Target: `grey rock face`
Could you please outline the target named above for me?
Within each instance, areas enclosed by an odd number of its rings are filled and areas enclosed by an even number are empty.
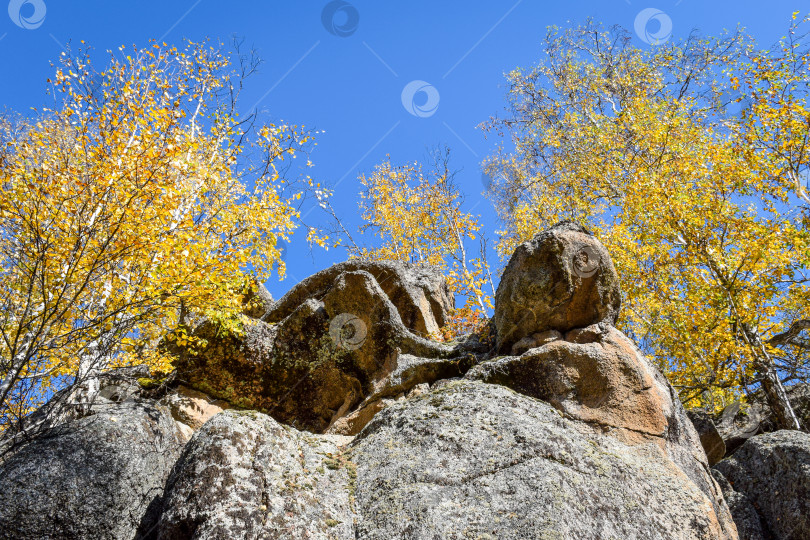
[[[664,452],[655,445],[629,446],[580,422],[570,420],[550,406],[500,386],[460,380],[380,412],[351,445],[351,460],[357,464],[356,509],[359,515],[358,536],[365,539],[409,538],[580,538],[584,539],[736,538],[733,528],[724,531],[705,494],[668,460]]]
[[[182,448],[182,438],[167,408],[147,403],[131,401],[124,403],[99,406],[93,415],[61,424],[19,449],[0,465],[0,538],[15,539],[130,539],[146,537],[153,532],[166,479]]]
[[[305,539],[354,538],[354,524],[351,503],[355,470],[344,461],[339,445],[351,439],[306,434],[281,425],[268,416],[252,412],[226,411],[211,419],[190,441],[167,484],[167,493],[158,529],[158,538],[206,540],[235,539]]]
[[[700,441],[706,453],[708,460],[710,466],[716,464],[725,456],[726,450],[725,444],[716,427],[710,415],[704,411],[696,410],[687,411],[687,415],[695,428],[700,438]]]
[[[455,381],[423,394],[393,404],[382,410],[349,446],[340,446],[351,439],[334,440],[285,428],[265,416],[225,411],[208,422],[192,439],[169,482],[159,538],[287,538],[388,540],[394,538],[434,539],[490,538],[495,539],[555,538],[600,539],[737,539],[733,526],[724,529],[705,494],[676,467],[658,445],[628,445],[581,422],[571,420],[547,404],[496,385],[472,381]]]
[[[759,515],[751,502],[746,495],[735,491],[726,478],[718,470],[713,469],[712,474],[720,486],[737,528],[740,540],[767,540],[771,537],[766,534]]]
[[[730,457],[718,463],[715,468],[725,476],[735,491],[744,495],[757,508],[766,530],[779,540],[802,540],[810,538],[810,433],[783,430],[750,438]]]
[[[494,316],[499,351],[509,353],[513,345],[524,337],[554,329],[563,333],[575,328],[582,328],[600,322],[615,323],[619,312],[621,297],[616,271],[605,247],[583,227],[570,222],[563,222],[535,236],[532,240],[519,245],[513,254],[503,274],[496,293]]]
[[[503,357],[477,365],[466,374],[465,378],[503,385],[529,396],[543,400],[561,411],[568,417],[585,422],[630,445],[656,444],[664,450],[673,467],[679,468],[705,495],[712,504],[716,515],[724,526],[732,521],[718,487],[709,473],[707,460],[696,433],[673,389],[661,372],[644,357],[627,337],[610,325],[601,323],[567,333],[564,340],[556,340],[528,351],[519,357]]]

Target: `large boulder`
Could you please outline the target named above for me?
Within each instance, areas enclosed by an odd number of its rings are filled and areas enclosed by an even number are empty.
[[[585,423],[569,418],[545,403],[497,385],[461,380],[438,385],[435,390],[396,402],[382,410],[353,441],[303,433],[281,426],[267,416],[226,411],[212,419],[194,436],[169,481],[159,528],[159,538],[211,539],[216,538],[366,539],[415,538],[496,538],[505,540],[531,538],[737,539],[734,525],[717,515],[713,501],[654,444],[628,444]]]
[[[340,446],[351,439],[307,434],[281,425],[268,416],[253,412],[226,411],[212,419],[192,438],[167,483],[167,492],[158,528],[158,538],[207,540],[261,538],[291,538],[303,539],[354,538],[351,504],[354,471],[340,460]]]
[[[708,462],[697,434],[675,392],[661,372],[646,359],[629,339],[609,324],[600,323],[586,328],[569,331],[563,340],[555,340],[529,350],[519,357],[508,356],[481,363],[470,370],[464,378],[506,386],[531,397],[545,401],[571,418],[587,423],[629,445],[655,445],[665,453],[671,467],[684,473],[713,505],[721,521],[728,515],[718,488],[708,471]]]
[[[729,481],[718,470],[713,469],[712,474],[720,487],[723,493],[724,498],[728,506],[736,526],[740,540],[770,540],[770,535],[766,534],[762,521],[756,509],[749,499],[745,494],[735,491]]]
[[[396,308],[373,274],[359,270],[339,272],[326,291],[314,298],[306,298],[278,322],[250,319],[244,320],[242,333],[223,333],[217,324],[206,320],[193,330],[194,337],[205,339],[206,346],[181,349],[177,363],[178,379],[191,387],[240,407],[265,411],[279,421],[303,429],[321,433],[372,395],[380,398],[403,353],[425,358],[445,359],[454,355],[451,347],[421,337],[405,327]],[[401,392],[427,380],[411,377],[389,392]],[[283,299],[268,320],[272,320],[292,301]]]
[[[810,537],[810,433],[782,430],[750,438],[730,457],[714,466],[728,480],[734,491],[744,495],[758,511],[766,530],[777,540],[805,540]]]
[[[181,452],[184,440],[167,408],[145,401],[132,401],[98,405],[92,415],[60,424],[19,448],[0,464],[0,539],[129,539],[145,537],[152,533],[158,514],[164,485],[171,469]]]
[[[405,327],[419,335],[426,336],[436,333],[448,320],[449,311],[454,307],[454,300],[445,277],[436,267],[392,261],[372,261],[361,259],[353,259],[333,266],[303,280],[282,297],[262,319],[268,322],[279,322],[288,316],[308,299],[320,298],[330,290],[339,276],[344,273],[360,271],[370,273],[397,311]]]
[[[496,292],[494,315],[498,351],[509,353],[513,344],[525,337],[552,330],[563,333],[576,328],[582,328],[600,322],[615,323],[620,309],[621,297],[617,274],[608,253],[602,244],[587,230],[573,222],[562,222],[517,247],[504,271]]]
[[[564,340],[556,340],[539,347],[531,349],[519,356],[507,356],[484,362],[474,367],[466,374],[466,378],[506,386],[526,395],[545,401],[573,418],[601,426],[626,439],[634,439],[641,435],[648,437],[664,437],[670,429],[669,421],[680,422],[678,418],[672,418],[675,406],[668,384],[635,348],[630,340],[615,328],[607,325],[593,325],[586,329],[569,332]]]

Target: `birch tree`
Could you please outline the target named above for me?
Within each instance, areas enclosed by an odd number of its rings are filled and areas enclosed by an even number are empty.
[[[106,69],[96,72],[88,54],[64,55],[51,81],[55,106],[38,114],[34,120],[6,120],[2,125],[0,161],[0,430],[20,420],[56,392],[105,370],[139,363],[158,373],[170,372],[170,358],[160,353],[155,343],[180,325],[184,312],[236,314],[248,270],[261,282],[273,272],[284,275],[278,242],[294,229],[301,192],[291,191],[283,175],[290,160],[305,150],[313,135],[299,126],[259,124],[254,115],[240,120],[235,109],[244,78],[256,67],[252,60],[236,62],[218,46],[190,43],[182,50],[153,43],[149,47],[115,50]],[[173,337],[182,342],[186,337],[180,332]]]
[[[607,29],[591,22],[581,27],[549,30],[539,64],[509,73],[508,111],[484,125],[488,133],[505,136],[500,149],[485,163],[492,177],[501,179],[493,186],[493,198],[504,224],[498,249],[505,255],[540,229],[567,217],[588,224],[612,253],[626,295],[621,325],[668,374],[687,405],[717,408],[760,386],[783,428],[799,428],[782,383],[807,377],[808,280],[808,200],[804,186],[810,161],[807,142],[810,133],[808,20],[795,17],[785,38],[771,48],[761,49],[742,30],[713,39],[692,35],[682,42],[637,48],[629,34],[620,28]]]

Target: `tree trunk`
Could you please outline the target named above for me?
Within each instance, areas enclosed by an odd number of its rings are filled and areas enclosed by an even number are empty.
[[[800,430],[801,426],[790,402],[773,363],[760,338],[758,333],[745,328],[749,341],[759,353],[757,361],[757,370],[761,378],[761,385],[769,407],[775,417],[779,429]]]
[[[766,397],[769,407],[776,418],[779,429],[800,430],[801,426],[789,400],[786,392],[773,366],[764,367],[760,372],[762,376],[761,385]]]

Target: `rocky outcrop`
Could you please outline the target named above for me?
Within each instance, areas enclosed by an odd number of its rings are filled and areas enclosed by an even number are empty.
[[[415,335],[402,321],[397,308],[372,274],[363,270],[347,270],[345,263],[339,272],[332,270],[295,288],[282,299],[266,318],[269,322],[262,320],[244,320],[242,334],[224,333],[212,321],[204,321],[192,332],[196,337],[204,339],[207,345],[201,348],[182,350],[177,365],[178,379],[196,389],[240,407],[265,411],[279,421],[308,431],[321,432],[371,398],[378,399],[384,397],[386,382],[400,363],[399,357],[408,354],[423,358],[446,359],[454,356],[453,348]],[[403,392],[422,382],[433,382],[419,375],[395,381],[388,394]],[[392,269],[389,279],[404,278],[393,290],[405,295],[405,273],[395,274]],[[336,278],[326,287],[327,277],[334,274]],[[302,302],[291,310],[291,303],[302,298]],[[418,274],[411,279],[416,284],[423,275]],[[432,368],[421,369],[422,374],[430,372]],[[401,295],[398,300],[401,304],[407,298]],[[304,292],[318,296],[306,298]],[[439,368],[435,376],[443,376]]]
[[[697,435],[674,391],[659,370],[649,363],[628,338],[608,324],[601,323],[568,332],[563,340],[552,341],[538,348],[531,349],[519,357],[503,357],[477,365],[466,374],[465,378],[506,386],[526,395],[545,401],[564,413],[568,417],[591,425],[629,445],[653,444],[664,452],[672,467],[679,469],[702,491],[721,521],[729,519],[718,487],[708,472],[708,464]]]
[[[253,412],[228,411],[215,417],[189,442],[167,484],[167,492],[158,528],[158,538],[207,540],[275,538],[303,539],[354,538],[351,502],[354,471],[340,461],[342,438],[310,435],[281,425],[268,416]]]
[[[424,338],[443,322],[451,302],[443,279],[425,268],[350,260],[305,280],[276,303],[259,291],[246,301],[240,329],[199,318],[192,326],[190,344],[175,348],[177,373],[147,391],[125,392],[126,421],[92,407],[59,425],[66,435],[39,438],[19,448],[0,467],[0,489],[14,495],[0,512],[9,535],[29,538],[44,530],[87,538],[133,538],[141,534],[166,539],[275,538],[307,539],[474,538],[603,538],[736,540],[738,533],[695,430],[668,381],[614,325],[621,297],[612,263],[600,243],[582,228],[565,222],[517,248],[497,293],[494,324],[498,349],[511,355],[494,358],[486,339],[469,336],[449,345]],[[739,513],[760,504],[726,471],[730,481],[723,484]],[[173,445],[152,458],[148,447],[168,440]],[[83,438],[68,438],[84,424],[97,426]],[[68,466],[82,472],[80,478],[56,476]],[[190,438],[175,462],[181,440]],[[29,492],[22,482],[34,473]],[[92,505],[104,508],[88,518]],[[34,510],[44,517],[33,525]],[[100,523],[115,524],[101,532]]]
[[[568,333],[565,340],[557,340],[540,347],[531,349],[519,357],[509,356],[481,363],[467,373],[466,378],[507,386],[521,393],[547,402],[575,419],[601,426],[627,440],[665,436],[670,428],[669,422],[680,422],[672,418],[674,406],[671,389],[624,335],[610,325],[594,325],[585,330],[576,330]]]
[[[169,483],[159,530],[161,538],[310,538],[314,539],[465,538],[578,538],[695,539],[736,538],[733,527],[727,530],[703,492],[669,461],[656,445],[628,445],[585,424],[567,417],[548,405],[500,386],[473,381],[456,381],[384,408],[353,442],[297,432],[261,415],[227,412],[216,417],[194,436]]]
[[[175,389],[171,391],[161,400],[169,409],[172,416],[187,439],[207,421],[224,410],[231,408],[230,404],[222,400],[216,400],[201,392],[180,385]]]
[[[576,328],[583,328],[599,322],[615,323],[619,312],[621,296],[616,272],[608,253],[599,241],[584,228],[571,222],[563,222],[536,236],[532,240],[517,246],[502,276],[496,292],[494,316],[498,350],[503,353],[509,353],[513,344],[525,337],[551,330],[563,333]]]
[[[307,300],[321,297],[329,291],[341,274],[361,271],[370,273],[398,312],[403,323],[412,332],[425,336],[435,333],[447,322],[449,312],[454,306],[454,300],[449,290],[446,279],[438,270],[432,267],[391,261],[372,261],[357,259],[337,264],[302,281],[285,294],[263,319],[268,322],[280,322]]]
[[[757,510],[766,531],[778,540],[801,540],[810,538],[810,433],[783,430],[750,438],[730,457],[718,463],[715,467],[728,481],[735,492],[742,494]],[[751,522],[749,510],[734,515],[739,524]]]
[[[429,388],[428,383],[422,383],[413,387],[407,394],[403,393],[391,398],[386,398],[368,399],[354,411],[346,416],[340,418],[330,425],[326,432],[328,434],[333,434],[350,436],[357,435],[374,417],[379,412],[385,408],[393,404],[425,393]]]
[[[346,435],[356,435],[372,419],[374,415],[396,399],[400,399],[406,396],[412,396],[417,392],[423,392],[425,386],[433,382],[462,376],[473,364],[476,358],[473,354],[441,359],[423,358],[407,354],[399,354],[389,373],[375,384],[373,391],[349,414],[335,419],[325,432]]]
[[[183,439],[167,408],[144,401],[130,401],[98,406],[93,415],[60,424],[18,449],[0,465],[0,539],[129,539],[145,537],[153,528],[157,519],[165,481],[182,449]]]
[[[699,436],[701,444],[708,458],[709,465],[713,465],[720,461],[725,455],[726,451],[726,446],[713,421],[710,415],[704,411],[700,410],[689,410],[686,414],[695,428]]]

